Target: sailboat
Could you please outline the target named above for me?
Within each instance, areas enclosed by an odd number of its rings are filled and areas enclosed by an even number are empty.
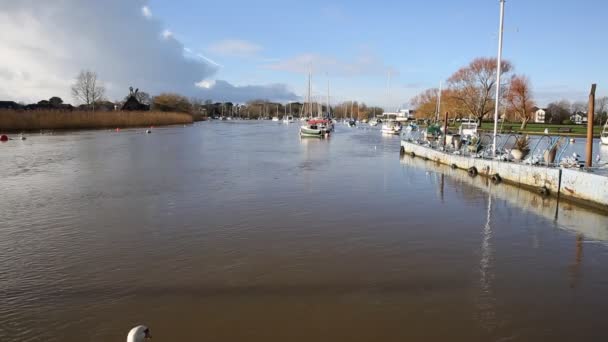
[[[287,113],[287,106],[285,106],[285,111],[283,121],[284,124],[294,123],[294,119],[292,115],[291,114],[291,103],[289,103],[289,109],[290,107],[289,116]]]
[[[333,125],[330,119],[323,118],[323,114],[321,112],[320,106],[317,106],[318,111],[317,113],[317,117],[312,119],[308,120],[305,125],[300,126],[300,137],[311,137],[322,138],[329,135],[329,134],[333,129]],[[311,94],[312,90],[312,85],[311,81],[312,75],[309,71],[308,76],[308,88],[307,101],[304,105],[308,104],[308,113],[309,117],[313,118],[313,106]]]
[[[608,120],[607,120],[604,126],[600,136],[601,144],[606,145],[608,145]]]
[[[381,130],[383,134],[392,135],[396,135],[400,134],[402,130],[402,126],[401,125],[396,119],[397,118],[393,119],[390,118],[390,114],[387,113],[387,117],[385,121],[383,122]],[[389,102],[389,106],[390,104],[390,72],[388,74],[387,95],[387,99]]]

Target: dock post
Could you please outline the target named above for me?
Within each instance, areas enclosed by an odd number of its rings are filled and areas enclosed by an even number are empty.
[[[586,167],[588,168],[592,167],[593,159],[593,134],[594,120],[595,102],[595,98],[596,84],[592,84],[591,89],[589,96],[589,100],[587,118],[588,118],[587,131],[586,159]]]
[[[444,130],[443,141],[443,145],[444,149],[445,149],[447,141],[448,125],[448,120],[449,112],[446,111],[445,113],[444,122]]]

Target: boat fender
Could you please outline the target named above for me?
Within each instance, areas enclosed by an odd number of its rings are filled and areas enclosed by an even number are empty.
[[[9,140],[8,136],[6,135],[1,135],[0,137],[0,141],[5,142]]]
[[[491,181],[495,184],[501,183],[502,181],[502,179],[499,174],[495,174],[491,176]]]
[[[476,167],[470,167],[468,170],[468,172],[469,176],[474,177],[478,175],[478,169],[477,171]]]
[[[451,164],[451,168],[453,169],[457,169],[458,168],[456,164]]]
[[[405,154],[405,150],[403,146],[401,146],[400,149],[400,155],[404,155]]]
[[[414,157],[416,157],[416,154],[413,152],[411,152],[411,156]]]
[[[550,193],[549,189],[545,186],[544,186],[540,188],[539,191],[540,194],[546,196],[550,194]]]

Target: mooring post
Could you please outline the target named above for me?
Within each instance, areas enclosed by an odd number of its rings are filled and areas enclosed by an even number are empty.
[[[588,168],[592,167],[593,159],[593,136],[594,120],[595,102],[595,98],[596,84],[592,84],[591,89],[589,96],[589,100],[587,118],[588,118],[587,131],[586,159],[586,167]]]
[[[444,149],[445,149],[447,141],[448,125],[448,120],[449,112],[446,111],[445,113],[444,122],[444,130],[443,141],[443,145]]]

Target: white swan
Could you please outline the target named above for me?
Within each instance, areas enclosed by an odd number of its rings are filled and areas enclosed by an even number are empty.
[[[144,341],[152,338],[149,328],[143,325],[139,325],[131,329],[128,334],[127,338],[127,342],[142,342]]]

